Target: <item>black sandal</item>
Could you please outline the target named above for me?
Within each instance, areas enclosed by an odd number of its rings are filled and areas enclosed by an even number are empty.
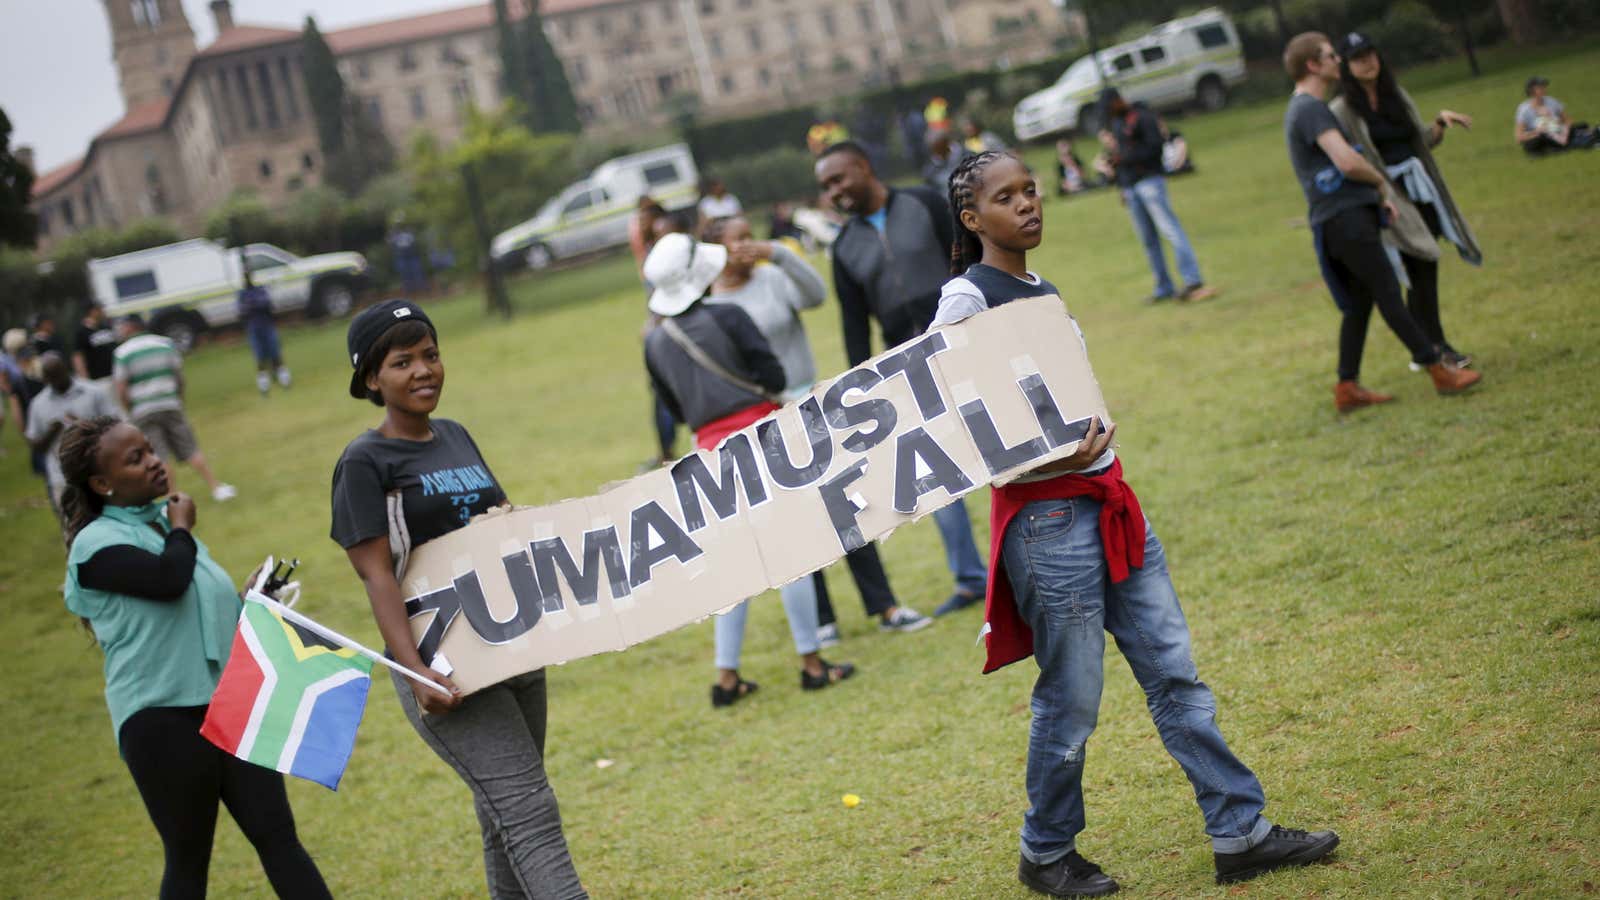
[[[801,686],[803,690],[819,690],[849,678],[855,673],[855,665],[848,663],[834,664],[824,660],[820,660],[823,670],[821,675],[813,675],[803,669],[800,673],[801,679]]]
[[[740,678],[736,673],[736,685],[730,689],[725,689],[718,683],[714,683],[711,687],[711,702],[714,709],[729,706],[758,690],[758,685],[754,682]]]

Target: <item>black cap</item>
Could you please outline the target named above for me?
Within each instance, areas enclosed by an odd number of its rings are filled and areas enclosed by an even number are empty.
[[[1350,32],[1341,41],[1338,52],[1341,57],[1347,58],[1378,49],[1369,37],[1359,32]]]
[[[367,399],[366,385],[357,380],[362,361],[369,350],[390,328],[404,321],[421,321],[437,339],[437,333],[430,319],[422,309],[406,300],[392,299],[362,310],[351,320],[347,333],[347,350],[352,361],[353,372],[351,378],[349,392],[353,398]]]
[[[1549,83],[1549,79],[1537,75],[1529,78],[1525,85],[1525,95],[1531,95],[1532,89],[1536,86],[1547,86]]]

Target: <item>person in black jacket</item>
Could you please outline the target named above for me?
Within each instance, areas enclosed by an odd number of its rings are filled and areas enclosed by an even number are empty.
[[[1102,133],[1102,141],[1110,151],[1123,201],[1131,216],[1136,233],[1144,248],[1155,282],[1155,289],[1147,301],[1156,302],[1175,298],[1187,301],[1203,300],[1215,295],[1216,291],[1203,283],[1197,259],[1181,224],[1172,209],[1167,191],[1163,161],[1164,139],[1158,118],[1150,110],[1129,104],[1115,88],[1108,88],[1101,94],[1108,131]],[[1184,287],[1177,292],[1169,275],[1161,245],[1161,237],[1171,245]]]
[[[864,150],[847,140],[829,148],[816,160],[814,172],[823,202],[850,217],[839,232],[832,247],[834,283],[840,306],[848,364],[854,368],[872,356],[869,318],[877,318],[886,346],[895,346],[923,334],[934,317],[942,287],[948,279],[954,234],[953,221],[944,192],[923,187],[891,188],[877,177]],[[964,500],[958,500],[934,513],[955,583],[953,595],[934,611],[937,617],[981,602],[987,588],[988,570],[976,547]],[[907,617],[902,631],[924,626],[926,620],[905,606],[899,611]]]
[[[698,448],[711,451],[729,435],[780,409],[774,400],[788,381],[781,363],[750,316],[737,305],[700,302],[727,262],[728,250],[724,245],[699,243],[684,234],[669,234],[657,241],[644,262],[643,275],[652,288],[649,309],[664,318],[645,338],[645,363],[658,395],[678,420],[690,425]],[[806,576],[781,587],[780,593],[801,665],[800,679],[802,690],[819,690],[852,676],[854,665],[830,663],[821,657],[817,628],[817,596],[812,579]],[[727,707],[754,692],[758,685],[739,676],[739,667],[747,614],[747,601],[716,617],[715,640],[718,679],[710,690],[712,707]]]

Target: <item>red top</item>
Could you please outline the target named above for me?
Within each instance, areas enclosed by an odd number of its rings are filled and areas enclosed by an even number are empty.
[[[694,433],[697,449],[712,450],[727,436],[763,418],[781,407],[770,402],[762,402],[743,409],[722,418],[706,423]]]
[[[1033,632],[1017,610],[1013,589],[1004,569],[1002,549],[1007,526],[1028,502],[1089,496],[1101,503],[1099,522],[1103,551],[1113,584],[1127,579],[1131,568],[1142,568],[1146,538],[1144,518],[1138,499],[1123,478],[1120,460],[1115,460],[1107,470],[1093,476],[1068,474],[1047,480],[995,487],[992,492],[990,569],[985,617],[988,626],[985,674],[1033,655]]]

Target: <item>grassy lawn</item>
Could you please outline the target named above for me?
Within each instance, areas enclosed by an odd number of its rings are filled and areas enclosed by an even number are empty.
[[[1477,116],[1477,129],[1451,133],[1438,158],[1488,257],[1481,271],[1449,258],[1441,271],[1445,326],[1487,375],[1473,394],[1440,400],[1375,315],[1362,380],[1398,401],[1342,419],[1331,409],[1337,314],[1318,276],[1282,137],[1280,101],[1183,120],[1201,174],[1171,182],[1174,203],[1221,298],[1196,307],[1140,305],[1149,277],[1126,216],[1110,192],[1047,205],[1047,242],[1030,262],[1060,287],[1087,334],[1129,474],[1164,542],[1226,734],[1267,785],[1270,815],[1287,825],[1337,828],[1345,840],[1333,863],[1227,890],[1255,896],[1577,896],[1600,883],[1600,375],[1600,152],[1529,162],[1511,142],[1511,112],[1531,71],[1545,75],[1579,118],[1600,118],[1600,52],[1591,45],[1527,56],[1487,54],[1485,77],[1466,82],[1460,60],[1404,76],[1425,112],[1444,106]],[[800,693],[780,605],[766,597],[754,607],[744,671],[766,690],[730,711],[710,709],[711,625],[703,622],[620,654],[582,660],[551,672],[549,767],[580,873],[595,896],[1026,897],[1014,878],[1032,663],[980,677],[979,614],[968,610],[914,636],[882,636],[860,612],[846,571],[829,570],[846,640],[832,655],[860,665],[858,679],[818,695]],[[14,427],[6,427],[0,478],[0,587],[13,648],[0,658],[11,729],[0,738],[1,841],[13,848],[0,894],[20,897],[149,896],[162,868],[159,843],[110,738],[98,652],[60,604],[62,548]],[[451,376],[441,414],[467,423],[514,500],[533,505],[581,495],[632,473],[652,445],[638,337],[644,304],[627,259],[616,257],[514,286],[514,320],[486,319],[476,293],[433,306]],[[362,639],[377,640],[360,587],[328,532],[328,478],[343,444],[380,415],[346,397],[342,322],[286,331],[294,390],[257,398],[243,344],[207,345],[190,362],[191,414],[216,471],[241,489],[229,506],[200,500],[199,534],[238,578],[267,552],[302,558],[307,612]],[[290,789],[303,838],[339,896],[467,897],[484,893],[477,830],[466,788],[412,733],[380,681],[341,792],[296,782]],[[1139,896],[1218,896],[1201,821],[1182,773],[1163,751],[1127,667],[1114,653],[1087,776],[1089,825],[1080,848]],[[927,521],[898,532],[882,549],[901,601],[928,612],[950,589],[935,527]],[[211,888],[220,897],[269,895],[254,854],[229,821],[219,826]],[[823,370],[842,367],[837,314],[831,304],[806,316]],[[986,500],[969,504],[986,547]]]

